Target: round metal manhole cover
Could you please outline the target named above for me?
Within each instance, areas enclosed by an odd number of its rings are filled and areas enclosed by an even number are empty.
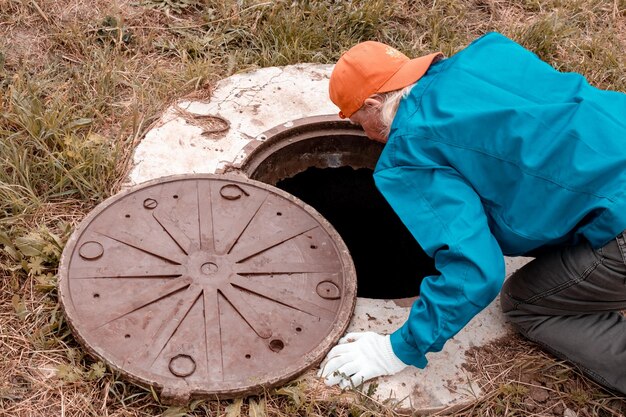
[[[169,177],[143,184],[104,202],[89,215],[71,237],[63,253],[60,269],[60,298],[75,335],[91,353],[136,381],[149,384],[180,397],[216,395],[224,398],[251,393],[288,381],[319,361],[346,329],[356,301],[356,276],[348,250],[330,224],[311,208],[290,195],[263,183],[220,175],[194,175]]]

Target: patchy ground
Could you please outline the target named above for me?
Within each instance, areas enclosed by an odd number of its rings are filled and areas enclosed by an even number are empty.
[[[626,403],[622,397],[603,389],[585,377],[575,368],[566,362],[558,360],[542,350],[536,345],[518,336],[499,339],[480,349],[470,350],[467,354],[466,369],[477,378],[484,393],[482,397],[487,397],[491,400],[480,405],[473,404],[466,408],[467,415],[531,415],[536,414],[544,416],[620,416],[626,414]]]
[[[488,30],[497,30],[517,40],[560,70],[581,72],[598,87],[626,91],[626,2],[622,0],[513,0],[324,1],[170,0],[105,1],[4,0],[0,5],[0,215],[0,416],[136,416],[229,415],[317,416],[398,415],[398,411],[372,401],[365,392],[323,395],[315,380],[307,377],[259,397],[233,402],[197,401],[184,408],[162,406],[153,391],[127,383],[104,366],[85,357],[68,329],[57,303],[55,274],[61,250],[73,227],[97,204],[118,190],[128,171],[132,149],[163,110],[176,98],[189,93],[208,95],[215,80],[252,68],[308,62],[333,63],[342,51],[360,40],[374,39],[393,44],[413,57],[436,49],[451,55]],[[494,416],[498,415],[619,416],[625,414],[625,400],[606,393],[571,368],[528,343],[516,339],[494,344],[493,350],[477,351],[468,361],[486,394],[464,409],[450,410],[439,414]]]

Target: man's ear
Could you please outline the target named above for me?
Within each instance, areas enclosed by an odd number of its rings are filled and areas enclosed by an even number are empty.
[[[369,97],[364,101],[364,105],[375,108],[380,108],[382,104],[382,101],[380,95],[374,95]]]

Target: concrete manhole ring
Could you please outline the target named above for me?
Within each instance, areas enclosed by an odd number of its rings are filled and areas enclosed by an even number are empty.
[[[180,101],[165,111],[159,122],[149,131],[138,145],[133,156],[134,165],[127,179],[130,185],[169,175],[196,172],[215,173],[232,172],[282,188],[284,179],[289,181],[309,169],[373,169],[383,146],[367,139],[359,128],[337,118],[337,109],[328,98],[328,83],[333,65],[299,64],[294,66],[264,68],[246,73],[239,73],[218,82],[208,101]],[[465,366],[467,349],[483,346],[511,333],[512,329],[505,323],[497,300],[477,316],[438,353],[429,357],[429,365],[423,369],[408,367],[400,373],[375,380],[376,388],[372,398],[386,404],[396,403],[401,409],[411,409],[413,414],[428,414],[446,407],[456,406],[476,399],[482,393]],[[359,296],[348,331],[373,331],[388,335],[404,324],[410,313],[411,299],[398,300],[395,296],[385,296],[377,292],[374,298]],[[180,117],[179,107],[197,116],[218,115],[229,121],[231,128],[221,134],[203,135],[207,128],[194,117]],[[531,259],[519,258],[505,258],[508,276]],[[399,275],[390,275],[389,270],[379,275],[371,270],[366,272],[385,284],[398,282]],[[359,275],[359,286],[362,293],[367,295],[364,275]],[[87,256],[98,256],[98,247],[85,248]],[[320,183],[313,183],[312,190],[326,190]],[[369,219],[363,226],[369,229],[372,223]],[[334,291],[321,285],[319,291]],[[385,267],[393,265],[387,257]],[[323,214],[332,224],[335,219]],[[311,202],[318,212],[324,211]],[[371,206],[369,201],[359,209]],[[405,244],[401,249],[411,252]],[[294,187],[284,187],[290,193]],[[329,390],[321,395],[333,395]]]
[[[191,397],[212,397],[227,398],[256,392],[286,382],[317,363],[347,328],[356,300],[356,278],[353,263],[343,242],[332,226],[311,208],[289,194],[263,183],[231,176],[206,174],[166,177],[139,185],[102,203],[81,224],[71,237],[63,253],[59,274],[60,299],[74,333],[88,351],[133,380],[157,387],[174,402],[183,402]]]

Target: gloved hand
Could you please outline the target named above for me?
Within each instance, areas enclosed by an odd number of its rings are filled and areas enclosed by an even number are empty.
[[[325,378],[326,385],[331,386],[339,383],[341,388],[355,387],[372,378],[383,375],[393,375],[408,366],[400,360],[393,352],[389,335],[382,335],[372,332],[349,333],[339,340],[338,344],[330,351],[320,366],[320,370],[317,375]]]

